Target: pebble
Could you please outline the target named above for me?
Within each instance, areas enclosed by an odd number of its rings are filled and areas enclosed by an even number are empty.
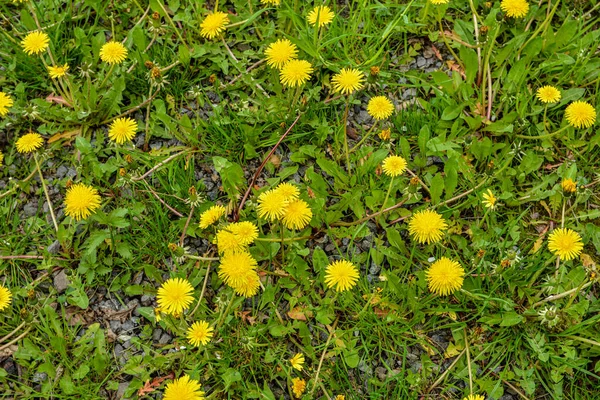
[[[48,253],[53,254],[57,254],[60,250],[61,246],[59,241],[57,240],[55,240],[47,249]]]
[[[68,287],[70,283],[70,282],[64,270],[59,271],[54,277],[53,282],[54,286],[58,293],[61,293],[65,291]]]
[[[158,328],[154,329],[152,337],[153,341],[159,341],[163,333],[162,329]]]
[[[172,339],[172,338],[169,334],[165,333],[163,333],[159,340],[158,339],[159,344],[168,344]]]

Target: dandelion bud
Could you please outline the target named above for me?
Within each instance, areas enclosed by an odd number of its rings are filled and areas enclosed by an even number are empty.
[[[390,140],[391,136],[391,131],[388,127],[388,129],[384,129],[380,132],[378,136],[379,136],[381,140]]]
[[[121,177],[125,177],[127,173],[126,169],[124,168],[120,168],[119,170],[119,174]]]
[[[211,74],[209,77],[209,81],[212,85],[213,84],[216,82],[217,78],[218,77],[214,74]]]
[[[152,61],[148,60],[147,59],[144,64],[147,69],[152,69],[154,67],[154,63]]]
[[[380,72],[380,67],[378,66],[372,66],[370,69],[370,74],[373,76],[378,76]]]
[[[157,20],[161,19],[160,18],[160,14],[158,12],[154,12],[152,15],[152,19]]]

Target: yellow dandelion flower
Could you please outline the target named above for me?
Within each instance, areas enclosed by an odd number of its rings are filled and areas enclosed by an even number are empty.
[[[546,103],[554,103],[558,102],[561,98],[561,94],[559,90],[555,87],[551,86],[543,86],[536,91],[536,96],[541,102]]]
[[[308,204],[302,200],[296,200],[289,202],[282,220],[283,224],[289,229],[301,230],[307,226],[310,222],[313,216],[312,211]]]
[[[387,118],[391,116],[394,110],[394,106],[392,102],[388,98],[384,96],[377,96],[370,99],[367,106],[367,112],[374,118],[378,120],[382,120]]]
[[[344,68],[338,73],[333,76],[332,81],[335,92],[340,92],[343,94],[349,94],[353,92],[362,88],[363,84],[362,82],[365,76],[362,72],[357,69]]]
[[[483,197],[483,201],[482,202],[486,208],[489,208],[490,210],[494,210],[497,204],[497,199],[493,193],[489,188],[482,196]]]
[[[469,394],[471,395],[469,395],[462,400],[485,400],[485,397],[481,395]]]
[[[252,270],[242,275],[235,286],[230,285],[235,291],[238,295],[246,297],[251,297],[257,294],[260,286],[260,278],[256,271]]]
[[[57,79],[66,75],[69,68],[68,64],[64,64],[63,66],[49,66],[47,67],[49,74],[52,79]]]
[[[233,223],[227,226],[227,228],[232,234],[236,236],[238,240],[243,246],[247,246],[253,243],[258,237],[258,227],[253,223],[249,221],[240,221],[242,222]]]
[[[526,0],[502,0],[500,8],[505,12],[508,17],[517,18],[521,18],[526,16],[529,10],[529,5]]]
[[[168,383],[164,391],[163,400],[205,400],[204,392],[201,389],[201,384],[196,380],[192,379],[187,375],[185,375],[180,378]]]
[[[3,164],[4,156],[2,152],[0,150],[0,166],[4,165]]]
[[[220,254],[232,252],[239,252],[245,250],[246,246],[243,242],[242,239],[227,229],[220,229],[217,233],[215,238],[218,250]]]
[[[101,47],[99,55],[101,60],[107,63],[112,65],[121,63],[126,59],[128,52],[125,46],[120,42],[114,41],[106,43]]]
[[[164,282],[158,290],[157,298],[157,302],[162,311],[168,314],[174,315],[178,315],[188,308],[194,299],[192,295],[194,289],[190,283],[186,280],[181,278],[172,278]]]
[[[406,169],[407,164],[406,160],[402,157],[398,156],[389,156],[385,158],[382,164],[382,168],[385,174],[389,176],[394,177],[402,175]]]
[[[4,310],[4,309],[8,308],[11,302],[12,294],[9,289],[4,287],[5,286],[0,285],[0,311]]]
[[[548,242],[548,246],[549,250],[558,256],[562,260],[566,261],[574,259],[580,254],[583,248],[582,240],[579,234],[571,229],[557,228],[549,235]]]
[[[288,182],[283,182],[285,183],[281,183],[274,189],[278,192],[283,195],[286,199],[286,200],[291,201],[298,198],[300,193],[300,192],[296,185],[293,184]]]
[[[97,189],[94,188],[81,183],[71,185],[67,191],[65,198],[65,214],[70,217],[78,221],[88,217],[100,207],[101,198],[98,193]]]
[[[187,331],[187,337],[190,343],[194,346],[206,345],[210,340],[213,336],[213,328],[209,326],[208,322],[204,321],[198,321],[193,324]]]
[[[301,353],[297,353],[291,358],[289,360],[291,367],[299,371],[302,371],[304,363],[305,363],[305,358],[303,354]]]
[[[228,14],[221,12],[215,12],[215,13],[207,15],[200,25],[201,29],[201,36],[210,39],[214,38],[226,29],[226,25],[229,23],[229,19]]]
[[[569,178],[566,179],[562,179],[561,186],[564,192],[571,193],[572,193],[576,192],[577,188],[577,184],[573,179]]]
[[[263,4],[276,6],[280,5],[281,1],[282,0],[261,0],[262,5]]]
[[[30,33],[20,42],[25,52],[29,55],[38,54],[44,51],[48,48],[49,44],[49,37],[45,32],[35,31]]]
[[[426,274],[427,277],[429,290],[434,293],[444,296],[452,293],[461,288],[463,283],[465,272],[461,265],[457,262],[444,257],[442,257],[431,265]]]
[[[270,44],[265,51],[267,65],[280,69],[289,61],[296,59],[298,50],[297,51],[297,46],[287,39],[280,39],[275,42]]]
[[[381,140],[390,140],[391,136],[391,129],[387,128],[388,129],[383,129],[378,135]]]
[[[317,25],[317,20],[319,28],[327,24],[331,23],[335,15],[331,9],[327,6],[319,6],[311,10],[307,16],[307,21],[308,19],[309,24],[314,26]]]
[[[292,389],[293,393],[296,398],[300,398],[304,392],[306,388],[306,381],[300,378],[293,378],[292,381]]]
[[[282,84],[286,86],[291,87],[299,86],[303,84],[310,79],[310,75],[313,71],[313,67],[308,61],[302,60],[291,60],[284,65],[280,72],[280,79]]]
[[[345,396],[340,394],[341,395],[337,395],[334,399],[335,400],[345,400]]]
[[[586,102],[582,101],[575,101],[568,106],[565,111],[566,119],[570,125],[576,128],[587,128],[591,127],[594,123],[596,119],[596,112],[593,106]]]
[[[289,202],[288,201],[284,194],[276,190],[269,190],[260,194],[258,198],[257,212],[259,217],[272,221],[283,218],[287,206]]]
[[[19,153],[30,153],[38,149],[42,146],[43,140],[42,136],[36,133],[31,132],[24,135],[19,138],[16,143],[16,148]]]
[[[326,269],[325,282],[329,288],[335,288],[335,290],[339,292],[348,290],[355,286],[359,276],[358,270],[351,262],[344,260],[338,260],[330,263]]]
[[[244,252],[226,253],[220,260],[218,276],[228,285],[235,288],[247,284],[247,275],[255,271],[257,267],[257,263],[250,253],[243,251]]]
[[[1,91],[0,92],[0,116],[4,117],[5,116],[7,115],[9,110],[8,110],[14,103],[12,98],[7,94]]]
[[[200,228],[205,229],[216,222],[224,215],[225,215],[226,211],[225,207],[220,205],[216,205],[211,207],[207,210],[202,213],[200,217],[200,222],[199,224]]]
[[[114,141],[120,145],[124,143],[133,139],[136,133],[138,127],[138,123],[134,120],[130,118],[125,117],[123,118],[118,118],[113,121],[109,128],[108,135],[109,139]]]
[[[448,4],[449,2],[449,0],[429,0],[432,4],[437,5],[444,4]]]
[[[428,244],[437,242],[442,239],[444,230],[447,228],[447,224],[440,214],[434,211],[428,210],[423,210],[421,211],[415,212],[409,222],[409,231],[413,238],[420,243],[426,243]]]
[[[154,310],[155,322],[157,323],[161,321],[162,317],[162,309],[159,307],[155,307]]]

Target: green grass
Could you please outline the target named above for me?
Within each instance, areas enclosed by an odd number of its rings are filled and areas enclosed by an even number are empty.
[[[184,1],[107,3],[44,1],[0,4],[0,90],[15,100],[7,115],[0,118],[1,181],[0,200],[0,284],[12,291],[12,303],[0,313],[0,398],[111,398],[121,386],[127,399],[150,387],[143,399],[162,394],[172,378],[187,374],[200,382],[209,399],[290,398],[292,377],[307,380],[306,399],[425,398],[462,399],[472,393],[493,399],[518,391],[514,398],[596,399],[600,367],[597,267],[600,240],[597,160],[600,138],[595,128],[568,128],[564,109],[576,99],[599,105],[600,61],[596,48],[600,34],[597,2],[531,2],[525,19],[507,18],[497,2],[451,0],[448,5],[429,5],[425,0],[328,2],[337,17],[317,33],[304,19],[314,5],[284,0],[279,7],[268,7],[255,0],[219,1],[219,7],[235,25],[213,41],[200,37],[200,23],[216,4]],[[197,227],[201,213],[216,203],[226,206],[230,221],[248,185],[248,178],[299,115],[297,122],[261,175],[260,185],[271,187],[300,175],[299,190],[314,212],[309,228],[285,235],[310,238],[279,245],[279,225],[257,218],[257,195],[266,188],[254,186],[240,219],[256,222],[264,239],[249,248],[261,271],[260,293],[245,300],[218,278],[218,263],[192,259],[186,251],[210,258],[219,255],[211,240],[227,219],[206,230]],[[358,138],[371,134],[350,156],[348,169],[344,150],[345,98],[332,93],[331,78],[343,67],[365,72],[365,87],[348,100],[363,111],[370,96],[385,95],[400,104],[407,89],[416,89],[416,96],[384,122],[349,120]],[[287,37],[316,69],[294,102],[294,90],[281,86],[278,72],[262,62],[267,44]],[[60,166],[75,168],[77,181],[99,188],[103,207],[84,222],[62,216],[64,195],[72,179],[55,175]],[[153,307],[158,288],[169,277],[184,277],[195,287],[193,304],[181,318],[166,316],[156,323]],[[431,257],[456,259],[467,272],[461,291],[440,297],[428,291],[426,275]],[[440,243],[419,245],[409,235],[406,222],[413,211],[431,208],[442,214],[449,227]],[[47,139],[38,156],[59,219],[58,233],[43,206],[46,200],[32,156],[17,153],[15,140],[32,130]],[[580,233],[584,244],[581,258],[558,263],[547,247],[550,231],[563,225]],[[113,299],[124,310],[129,299],[151,298],[135,311],[138,324],[132,332],[111,332],[111,315],[96,309],[102,299]],[[360,279],[353,289],[337,294],[324,284],[325,269],[333,259],[347,259],[360,268]],[[142,148],[114,145],[106,135],[111,120],[129,111],[145,135]],[[50,38],[50,53],[28,57],[19,46],[27,32],[38,29],[36,20]],[[98,59],[101,46],[109,40],[125,41],[128,59],[112,70]],[[380,167],[389,154],[404,156],[412,173],[395,179],[387,202],[383,205],[390,182]],[[186,328],[197,320],[207,320],[216,332],[208,345],[194,348],[186,340]],[[440,70],[405,69],[433,45],[443,58]],[[546,84],[561,88],[562,100],[546,106],[534,97],[537,89]],[[51,53],[57,64],[69,63],[69,86],[47,77]],[[53,285],[54,275],[62,270],[69,277],[70,286],[60,294]],[[299,351],[307,358],[303,371],[293,370],[287,360]],[[481,203],[488,188],[498,197],[498,207],[492,212]],[[577,193],[565,194],[560,182],[569,177],[578,183]],[[51,92],[73,103],[65,106],[44,100]],[[173,337],[164,344],[152,338],[158,327]],[[114,350],[128,342],[126,362]],[[542,323],[541,311],[556,312],[556,318]],[[391,128],[391,141],[379,139],[381,129]],[[151,66],[161,68],[161,78],[151,80]],[[37,203],[35,216],[25,216],[23,209]],[[47,251],[56,239],[61,245],[57,255]],[[173,248],[184,235],[188,249]],[[194,207],[190,187],[202,196]],[[380,215],[371,215],[399,203],[403,204]],[[369,276],[372,265],[381,269]]]

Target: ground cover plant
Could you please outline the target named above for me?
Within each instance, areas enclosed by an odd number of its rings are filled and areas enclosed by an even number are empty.
[[[294,0],[160,1],[90,1],[12,0],[0,5],[0,399],[56,398],[271,399],[595,399],[600,397],[600,308],[597,264],[600,251],[599,134],[596,129],[600,79],[600,5],[599,1],[355,0],[308,2]]]

